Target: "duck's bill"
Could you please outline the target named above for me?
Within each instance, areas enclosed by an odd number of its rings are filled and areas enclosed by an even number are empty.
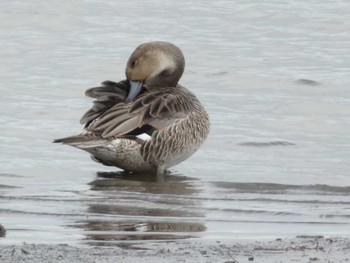
[[[129,80],[130,86],[130,90],[128,95],[126,99],[126,101],[131,101],[140,93],[142,86],[142,82],[134,81]]]

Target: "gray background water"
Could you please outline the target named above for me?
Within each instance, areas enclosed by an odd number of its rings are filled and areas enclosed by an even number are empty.
[[[0,239],[1,244],[26,242],[45,243],[65,243],[112,244],[121,240],[164,240],[195,237],[210,238],[245,238],[293,236],[300,234],[344,235],[350,234],[350,139],[350,33],[350,3],[346,1],[167,1],[132,1],[121,3],[114,1],[69,1],[45,2],[32,1],[1,1],[0,6],[0,113],[0,222],[8,229],[6,238]],[[213,124],[210,137],[200,151],[189,160],[173,168],[163,183],[146,176],[129,176],[92,162],[86,153],[72,148],[50,143],[55,138],[74,134],[80,131],[79,118],[90,107],[91,101],[83,96],[85,89],[97,85],[102,81],[123,79],[126,60],[136,46],[149,40],[165,40],[177,44],[185,54],[187,67],[181,83],[193,91],[205,103]]]

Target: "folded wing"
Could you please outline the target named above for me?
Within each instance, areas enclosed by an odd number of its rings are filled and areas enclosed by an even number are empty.
[[[106,111],[115,105],[119,103],[124,102],[127,96],[129,89],[128,81],[124,80],[125,81],[115,82],[107,80],[101,83],[101,86],[88,89],[85,93],[86,96],[97,99],[93,103],[92,108],[86,112],[83,116],[80,121],[81,124],[85,124],[85,127],[88,127],[91,123],[94,120],[100,116]]]
[[[178,92],[173,92],[170,88],[159,89],[154,92],[145,92],[139,96],[136,100],[129,102],[125,102],[125,94],[113,96],[109,95],[110,87],[104,88],[99,86],[99,88],[90,89],[95,92],[91,93],[97,98],[92,109],[87,112],[82,118],[82,122],[88,124],[87,131],[95,135],[100,136],[105,139],[111,138],[136,136],[143,133],[147,133],[150,135],[157,130],[159,131],[171,125],[175,122],[185,117],[187,112],[192,110],[193,105],[179,99]],[[106,109],[112,102],[112,98],[115,104],[107,109]],[[100,98],[103,97],[109,98],[105,101]],[[97,90],[98,95],[103,94],[102,96],[95,96]]]

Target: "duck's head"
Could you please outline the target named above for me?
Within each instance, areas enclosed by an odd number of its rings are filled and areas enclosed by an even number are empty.
[[[142,86],[149,91],[156,89],[158,87],[175,87],[183,73],[185,65],[184,57],[180,49],[176,46],[168,42],[154,41],[156,42],[149,42],[139,45],[131,55],[127,63],[126,70],[126,76],[130,84],[130,91],[127,100],[129,101],[134,99],[138,95],[141,90]]]

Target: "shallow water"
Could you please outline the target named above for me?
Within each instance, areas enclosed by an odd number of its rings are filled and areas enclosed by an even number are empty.
[[[59,243],[112,245],[121,241],[168,240],[190,238],[244,238],[293,236],[301,234],[349,235],[350,231],[350,139],[350,74],[349,4],[345,0],[320,3],[316,1],[290,1],[286,3],[271,0],[266,2],[194,1],[186,3],[153,1],[137,1],[122,3],[91,1],[48,3],[13,1],[0,4],[1,84],[0,117],[0,222],[7,230],[6,238],[0,238],[0,244],[22,243]],[[92,101],[83,96],[85,89],[106,79],[117,80],[124,78],[124,65],[129,55],[139,43],[155,39],[171,41],[180,46],[186,56],[187,68],[181,83],[196,93],[208,109],[212,123],[211,134],[205,145],[192,158],[177,166],[161,181],[146,175],[131,175],[92,162],[85,152],[51,143],[52,139],[77,133],[81,128],[77,122]]]

